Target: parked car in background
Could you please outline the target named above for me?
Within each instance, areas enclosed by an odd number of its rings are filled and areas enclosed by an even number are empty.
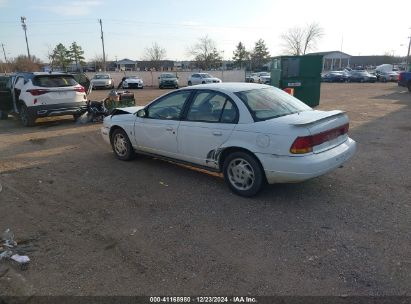
[[[399,77],[399,75],[397,72],[393,71],[376,71],[376,76],[378,81],[385,82],[397,82]]]
[[[158,77],[159,83],[159,87],[160,89],[167,88],[173,88],[178,89],[179,86],[178,81],[178,77],[173,73],[163,73]]]
[[[123,78],[121,84],[121,88],[126,89],[143,89],[144,87],[144,83],[142,79],[140,77],[136,76],[127,76]]]
[[[322,76],[321,78],[322,82],[346,82],[348,81],[349,75],[347,72],[343,71],[331,71],[323,75]]]
[[[121,160],[131,160],[136,152],[204,168],[211,171],[222,172],[226,182],[232,191],[243,196],[252,196],[258,193],[265,184],[299,182],[325,174],[339,167],[354,155],[356,144],[348,135],[349,122],[346,114],[341,111],[322,111],[314,110],[286,92],[268,85],[244,83],[216,83],[183,88],[159,97],[144,107],[136,107],[124,108],[105,118],[101,132],[104,139],[111,146],[116,157]]]
[[[77,75],[61,73],[31,72],[33,73],[18,73],[13,75],[1,77],[0,86],[0,110],[2,119],[7,119],[8,114],[14,114],[19,116],[24,126],[33,126],[37,118],[52,116],[73,115],[75,119],[81,116],[87,109],[86,103],[88,90],[90,86],[90,81],[85,74],[81,74]],[[76,81],[76,77],[83,84],[81,85]]]
[[[98,73],[100,74],[95,74],[93,78],[91,80],[91,84],[93,89],[100,89],[98,88],[105,89],[113,89],[114,87],[114,82],[110,74],[104,73]]]
[[[374,75],[373,75],[366,71],[362,70],[360,71],[354,70],[349,73],[348,80],[350,82],[360,82],[362,83],[367,82],[374,83],[377,81],[377,77]]]
[[[407,87],[410,93],[411,91],[411,71],[409,72],[401,72],[399,75],[398,85],[400,86]]]
[[[270,84],[271,76],[272,75],[268,72],[258,72],[256,73],[252,73],[250,77],[250,82],[266,84]]]
[[[188,86],[200,84],[215,83],[221,83],[222,81],[218,78],[214,77],[211,75],[207,73],[193,73],[188,79]]]

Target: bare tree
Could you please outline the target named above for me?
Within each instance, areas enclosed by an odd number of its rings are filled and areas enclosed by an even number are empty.
[[[205,37],[200,38],[196,44],[189,50],[189,54],[193,56],[195,60],[198,67],[204,70],[208,70],[210,68],[217,68],[221,66],[222,57],[221,56],[217,49],[216,44],[212,39],[207,36],[203,36]]]
[[[164,59],[166,55],[166,51],[165,48],[161,47],[157,42],[154,42],[151,47],[146,48],[145,51],[145,57],[144,55],[145,60],[150,61],[158,62]]]
[[[281,39],[283,40],[283,44],[285,52],[294,55],[304,55],[310,50],[314,49],[318,40],[323,36],[323,30],[318,23],[314,22],[304,27],[295,27],[290,29],[285,33],[281,35]]]
[[[30,59],[25,55],[20,55],[15,58],[13,58],[10,62],[11,68],[13,71],[20,72],[31,72],[40,71],[43,65],[42,61],[38,58],[32,55],[31,55]]]

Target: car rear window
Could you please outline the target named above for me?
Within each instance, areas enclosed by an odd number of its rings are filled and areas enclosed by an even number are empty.
[[[256,89],[247,91],[243,91],[235,93],[245,104],[249,110],[255,121],[261,121],[283,116],[305,111],[311,110],[311,108],[296,98],[281,90],[274,88],[266,88],[262,89]]]
[[[77,85],[77,83],[73,77],[68,75],[40,75],[42,76],[37,76],[33,78],[32,83],[33,81],[33,85],[41,87],[64,87],[73,86]]]

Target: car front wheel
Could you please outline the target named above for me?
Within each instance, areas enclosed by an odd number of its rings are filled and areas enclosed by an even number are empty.
[[[112,148],[117,158],[121,160],[127,161],[133,159],[135,154],[133,148],[129,139],[125,131],[121,129],[118,129],[114,130],[111,136],[111,142]]]
[[[265,178],[264,173],[257,159],[253,156],[244,152],[235,152],[228,155],[224,162],[223,168],[224,178],[231,190],[235,193],[241,196],[250,197],[256,195],[263,187],[265,183]]]

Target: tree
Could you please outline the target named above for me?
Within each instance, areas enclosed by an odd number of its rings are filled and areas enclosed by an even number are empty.
[[[11,70],[17,72],[31,72],[40,71],[43,64],[41,60],[32,55],[31,54],[30,59],[25,55],[20,55],[10,61]]]
[[[53,50],[50,54],[49,52],[49,58],[51,62],[51,66],[52,70],[57,67],[61,68],[64,71],[66,71],[68,66],[71,62],[71,57],[70,53],[62,43],[59,43]]]
[[[247,52],[245,46],[241,43],[243,42],[239,42],[237,46],[235,51],[233,53],[233,61],[235,62],[236,66],[239,66],[241,70],[243,66],[243,63],[247,61],[249,57],[249,53]]]
[[[166,52],[165,48],[161,47],[157,42],[154,42],[151,47],[145,48],[145,54],[144,56],[145,60],[150,61],[153,66],[155,69],[159,69],[161,64],[161,61],[164,60],[165,56],[166,56]]]
[[[290,29],[285,33],[280,36],[283,41],[283,45],[286,53],[293,55],[304,55],[310,50],[314,49],[318,40],[323,36],[323,30],[318,23],[314,22],[309,24],[303,28],[301,27],[295,27]]]
[[[221,54],[217,50],[216,44],[212,39],[207,36],[203,36],[205,37],[200,38],[196,44],[190,49],[189,53],[193,56],[195,61],[198,68],[205,70],[212,68],[217,68],[221,66],[222,58]]]
[[[69,56],[70,60],[75,62],[76,64],[76,68],[77,72],[79,69],[79,63],[82,71],[82,66],[86,65],[85,64],[84,57],[84,52],[80,46],[75,42],[74,42],[70,45],[69,52]]]
[[[92,61],[94,62],[95,70],[95,71],[99,71],[104,70],[104,63],[103,56],[101,55],[95,55],[95,56]],[[106,58],[105,62],[107,62],[107,55],[106,53]]]
[[[255,44],[255,46],[252,52],[250,57],[251,57],[252,68],[255,69],[261,69],[263,65],[269,62],[270,60],[270,55],[267,47],[263,39],[259,39]]]
[[[144,58],[148,61],[153,61],[157,62],[162,60],[164,59],[166,55],[166,51],[165,48],[162,47],[157,44],[157,42],[156,42],[152,44],[152,46],[145,49],[145,54]]]

